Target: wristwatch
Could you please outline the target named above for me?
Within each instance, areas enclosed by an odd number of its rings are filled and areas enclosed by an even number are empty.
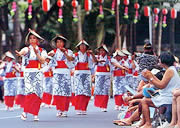
[[[152,81],[153,79],[153,77],[148,80]]]

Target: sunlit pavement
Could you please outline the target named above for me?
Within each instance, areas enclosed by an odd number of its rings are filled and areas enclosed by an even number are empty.
[[[108,112],[103,112],[98,108],[94,107],[93,102],[95,100],[91,100],[88,107],[87,115],[76,115],[76,110],[75,112],[74,107],[71,106],[68,113],[68,117],[60,117],[62,118],[56,117],[56,115],[57,111],[56,111],[55,107],[49,108],[41,107],[41,109],[39,115],[39,122],[35,122],[33,121],[33,117],[32,115],[28,115],[28,119],[26,121],[22,121],[20,118],[20,114],[21,114],[23,110],[18,108],[17,106],[14,107],[14,111],[6,111],[5,108],[4,104],[0,104],[0,128],[118,128],[120,127],[115,125],[111,122],[115,119],[117,119],[118,111],[114,111],[114,99],[110,99],[109,101],[108,108]]]

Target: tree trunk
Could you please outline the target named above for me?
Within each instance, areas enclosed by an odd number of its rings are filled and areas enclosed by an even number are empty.
[[[130,45],[131,47],[130,52],[133,53],[133,24],[131,22],[130,27]]]
[[[0,60],[3,54],[2,41],[2,30],[0,28]]]
[[[157,54],[160,55],[161,53],[161,48],[162,34],[162,20],[163,16],[164,15],[160,14],[160,19],[159,26],[158,30],[159,28],[158,37],[158,43]]]
[[[77,8],[78,18],[78,25],[77,23],[78,27],[78,39],[79,41],[83,39],[82,29],[82,25],[81,14],[81,5],[79,4]]]
[[[13,23],[14,31],[13,43],[12,47],[13,51],[20,48],[21,38],[20,28],[19,15],[18,11],[18,7],[17,5],[16,11],[14,17],[14,25]]]
[[[132,53],[136,52],[136,24],[132,25],[134,26],[134,40],[132,46]]]
[[[173,19],[171,19],[170,24],[170,43],[169,41],[170,45],[171,53],[175,54],[173,53],[175,53],[174,49],[175,41],[175,20]]]

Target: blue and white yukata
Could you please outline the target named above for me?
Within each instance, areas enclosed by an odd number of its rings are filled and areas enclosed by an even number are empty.
[[[44,63],[43,66],[42,70],[44,75],[43,80],[43,93],[42,102],[48,105],[50,105],[52,100],[53,88],[53,69],[51,68],[51,64],[46,62],[45,61],[45,65]]]
[[[113,67],[113,94],[115,98],[115,104],[116,106],[120,106],[124,104],[123,98],[122,97],[123,95],[126,91],[125,85],[127,84],[125,74],[126,76],[125,70],[118,68],[114,66]],[[119,61],[118,61],[114,58],[111,59],[112,64],[114,61],[114,63],[118,63],[123,66],[125,66],[125,60],[123,59]]]
[[[103,61],[105,62],[98,62],[96,66],[95,79],[95,86],[94,93],[95,97],[94,104],[96,107],[99,107],[103,109],[103,108],[106,109],[107,107],[109,96],[110,89],[111,83],[111,58],[108,56],[107,55],[103,57],[104,56],[98,55],[97,58],[98,60]]]
[[[69,108],[69,106],[71,95],[71,79],[70,70],[73,66],[72,62],[67,60],[67,59],[63,52],[58,48],[50,52],[54,52],[56,54],[53,57],[53,58],[50,63],[53,63],[53,65],[55,68],[53,72],[53,92],[54,98],[53,105],[56,105],[56,109],[61,111],[62,112],[67,112]],[[73,52],[71,50],[67,49],[65,52],[69,55],[67,56],[73,56]]]
[[[26,94],[24,106],[24,112],[29,113],[30,113],[36,116],[38,115],[41,103],[42,100],[41,100],[43,92],[42,79],[43,81],[43,73],[41,70],[42,66],[36,55],[32,46],[30,45],[29,47],[25,47],[21,50],[25,51],[26,54],[22,57],[25,57],[23,62],[25,67],[24,73],[25,89],[25,94]],[[36,51],[37,50],[41,57],[46,58],[47,56],[47,51],[37,46],[36,47]]]
[[[23,108],[24,103],[25,99],[25,89],[24,74],[24,69],[25,67],[21,64],[23,63],[17,63],[17,64],[19,68],[20,72],[15,73],[17,74],[17,81],[18,79],[17,88],[17,94],[15,100],[17,105],[21,105],[19,106]]]
[[[16,93],[17,86],[17,82],[16,71],[14,67],[16,66],[16,65],[15,61],[10,61],[12,62],[5,62],[4,73],[5,73],[4,88],[4,98],[5,104],[8,108],[12,108],[14,104]]]
[[[75,110],[80,111],[84,111],[84,113],[87,109],[88,104],[91,96],[91,69],[95,68],[94,67],[93,58],[92,60],[92,55],[89,55],[91,54],[85,52],[84,54],[80,51],[74,54],[75,61],[74,59],[75,68],[74,77],[75,91],[76,101]]]

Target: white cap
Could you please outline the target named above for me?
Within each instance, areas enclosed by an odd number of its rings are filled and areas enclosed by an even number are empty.
[[[10,58],[15,59],[14,55],[9,51],[8,50],[5,54],[5,56],[9,57]]]
[[[103,48],[106,52],[110,52],[109,51],[106,46],[107,45],[103,44],[96,49],[98,49]]]
[[[89,47],[89,45],[85,40],[81,40],[76,46],[77,47],[81,45],[82,44],[84,44]]]
[[[113,53],[113,57],[118,56],[116,55],[123,56],[127,56],[119,50],[118,49],[114,52],[116,53]]]
[[[126,35],[124,38],[123,46],[121,51],[125,54],[127,55],[131,55],[131,53],[127,50],[126,39]]]
[[[31,34],[37,37],[40,41],[38,42],[42,42],[44,39],[38,34],[34,31],[29,28],[29,32],[26,37],[25,40],[25,44],[28,45],[29,45],[28,39],[30,35]]]
[[[64,36],[60,35],[56,35],[51,41],[51,46],[54,48],[56,48],[56,42],[55,42],[57,38],[64,40],[64,44],[65,43],[68,41]]]

